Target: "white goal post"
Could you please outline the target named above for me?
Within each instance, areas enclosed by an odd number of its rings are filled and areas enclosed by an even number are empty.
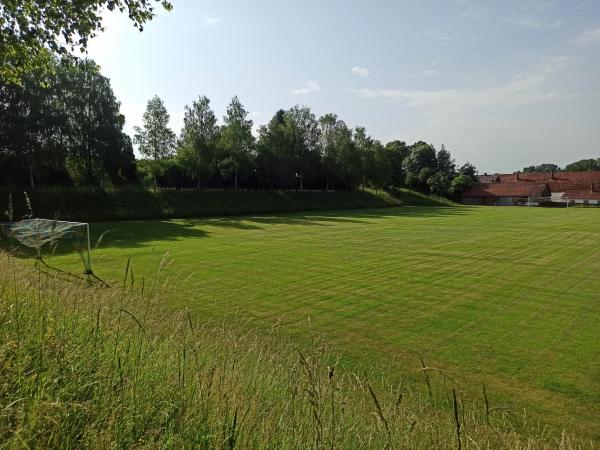
[[[53,243],[65,238],[74,237],[86,241],[85,248],[80,248],[81,255],[85,268],[85,275],[93,274],[91,264],[91,247],[89,223],[33,218],[35,219],[25,219],[15,222],[9,222],[0,224],[0,226],[5,235],[16,240],[23,245],[36,250],[38,259],[41,259],[41,249],[46,244]],[[85,251],[86,257],[82,256]]]

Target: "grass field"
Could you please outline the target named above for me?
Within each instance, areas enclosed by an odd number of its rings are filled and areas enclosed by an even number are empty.
[[[324,335],[343,355],[343,363],[350,368],[383,368],[398,376],[421,380],[420,363],[414,351],[419,351],[428,366],[436,367],[475,395],[484,381],[494,404],[527,409],[532,421],[540,421],[556,432],[565,428],[593,439],[600,439],[600,210],[564,209],[451,207],[447,208],[409,207],[372,210],[190,220],[148,221],[105,223],[92,226],[95,236],[109,229],[94,255],[94,271],[103,278],[120,283],[129,256],[137,282],[155,273],[166,253],[170,262],[160,269],[168,280],[173,307],[187,306],[201,319],[237,321],[266,328],[277,321],[300,343],[314,331]],[[77,270],[81,267],[76,255],[65,253],[48,259],[55,266]]]

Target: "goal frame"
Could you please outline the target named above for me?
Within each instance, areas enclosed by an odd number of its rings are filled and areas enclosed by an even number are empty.
[[[32,222],[31,226],[34,227],[36,221],[42,221],[46,223],[51,223],[53,227],[57,224],[65,225],[71,228],[83,228],[86,241],[87,241],[85,251],[86,253],[85,258],[82,253],[83,262],[85,267],[84,275],[89,275],[93,274],[92,268],[91,247],[90,228],[89,223],[85,222],[66,221],[55,219],[32,218],[34,219],[24,219],[20,221],[12,222],[7,222],[0,224],[5,226],[9,225],[8,229],[10,230],[10,225],[16,225],[20,223],[24,226],[28,226],[25,222],[31,221]],[[32,247],[22,242],[18,237],[13,235],[10,232],[6,235],[18,241],[23,245],[36,249],[38,253],[37,257],[41,260],[41,249],[45,242],[37,247]],[[49,239],[47,242],[51,242],[56,239]],[[36,232],[32,228],[32,234]],[[60,240],[60,237],[55,240]]]

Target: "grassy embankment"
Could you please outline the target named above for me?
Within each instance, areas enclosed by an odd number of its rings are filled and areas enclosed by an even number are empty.
[[[339,368],[335,357],[317,339],[299,352],[276,327],[267,334],[241,330],[234,317],[223,317],[221,326],[207,325],[201,316],[172,310],[168,290],[175,280],[161,277],[159,269],[153,277],[135,281],[131,271],[110,289],[99,289],[50,276],[0,252],[0,445],[4,448],[260,448],[457,448],[460,442],[463,448],[576,449],[581,443],[565,435],[553,441],[541,431],[522,439],[514,430],[522,427],[523,417],[512,415],[484,398],[463,400],[463,390],[457,390],[455,403],[451,383],[435,383],[433,369],[421,373],[431,375],[431,396],[389,379],[386,373],[375,371],[351,373]]]
[[[373,208],[408,205],[419,205],[426,206],[451,204],[448,200],[429,197],[407,189],[396,189],[390,192],[360,191],[253,191],[233,190],[211,191],[204,190],[156,191],[140,188],[134,188],[107,190],[96,188],[40,188],[33,192],[27,191],[36,217],[93,222],[97,221],[226,216],[245,214],[271,213],[301,211]],[[22,188],[0,188],[0,203],[3,212],[8,204],[9,193],[12,194],[16,219],[28,213]]]

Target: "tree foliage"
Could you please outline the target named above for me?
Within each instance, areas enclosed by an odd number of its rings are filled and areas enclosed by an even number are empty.
[[[453,179],[450,186],[449,192],[454,195],[459,195],[466,190],[470,188],[473,184],[474,180],[469,176],[464,174],[460,174]]]
[[[25,77],[21,85],[0,83],[0,178],[12,183],[27,183],[34,187],[36,182],[67,183],[77,178],[87,183],[96,183],[107,177],[115,180],[119,178],[132,178],[134,174],[134,158],[131,140],[123,131],[125,119],[119,110],[119,104],[115,97],[108,79],[100,74],[99,67],[91,61],[84,60],[74,64],[65,64],[53,58],[52,65],[53,76],[48,78],[48,83],[45,87],[38,84],[34,74]]]
[[[155,16],[155,4],[159,4],[168,11],[173,7],[165,0],[4,0],[0,4],[0,79],[7,83],[22,84],[26,79],[31,82],[30,73],[48,76],[54,70],[53,55],[65,55],[77,48],[84,52],[90,39],[102,30],[102,12],[105,8],[111,11],[125,12],[139,30],[143,31],[143,25]]]
[[[529,166],[524,168],[523,172],[527,173],[538,172],[558,172],[562,171],[561,167],[555,164],[551,163],[544,163],[542,164]]]
[[[600,170],[600,162],[598,159],[594,159],[590,158],[591,159],[583,159],[572,163],[567,165],[565,169],[567,171],[593,171]]]
[[[595,171],[600,170],[600,158],[587,158],[568,164],[564,168],[552,163],[546,163],[528,166],[523,169],[523,172],[527,173],[538,172],[550,172],[573,171]]]
[[[248,117],[248,112],[244,107],[237,96],[234,96],[227,108],[226,113],[223,119],[224,124],[221,128],[219,146],[221,154],[218,163],[218,167],[223,178],[233,180],[233,187],[237,189],[240,181],[240,175],[247,177],[250,173],[253,161],[254,141],[254,137],[252,131],[253,122]]]
[[[175,134],[168,126],[170,116],[163,102],[157,95],[148,101],[146,110],[143,115],[143,127],[136,126],[135,129],[134,141],[138,146],[140,153],[156,161],[168,157],[173,153],[175,142]]]
[[[411,146],[410,152],[404,161],[403,166],[406,177],[405,181],[408,186],[422,190],[428,189],[427,180],[437,171],[437,166],[436,153],[434,147],[424,142],[420,141]]]
[[[286,110],[278,110],[269,122],[258,129],[258,140],[254,137],[248,111],[237,96],[230,101],[220,126],[207,96],[200,96],[185,107],[182,128],[177,140],[169,125],[169,112],[159,96],[151,98],[144,113],[142,126],[135,127],[134,140],[143,159],[135,162],[131,139],[123,132],[124,120],[108,80],[100,74],[98,66],[91,61],[66,64],[54,59],[54,73],[47,87],[40,86],[34,74],[24,80],[23,86],[0,84],[0,182],[12,177],[10,182],[60,184],[77,179],[84,183],[97,183],[108,178],[116,181],[126,179],[138,181],[156,186],[283,189],[329,189],[384,188],[408,185],[427,193],[450,195],[453,191],[453,179],[458,174],[474,177],[477,169],[468,164],[457,170],[450,153],[443,147],[437,153],[433,146],[421,141],[409,146],[398,140],[383,144],[369,135],[364,127],[351,128],[333,113],[318,118],[309,107],[296,105]]]
[[[207,181],[214,175],[217,165],[217,146],[219,135],[219,129],[216,116],[210,107],[210,100],[205,96],[201,96],[189,106],[185,105],[184,122],[177,148],[177,156],[186,173],[200,185],[203,180]]]

